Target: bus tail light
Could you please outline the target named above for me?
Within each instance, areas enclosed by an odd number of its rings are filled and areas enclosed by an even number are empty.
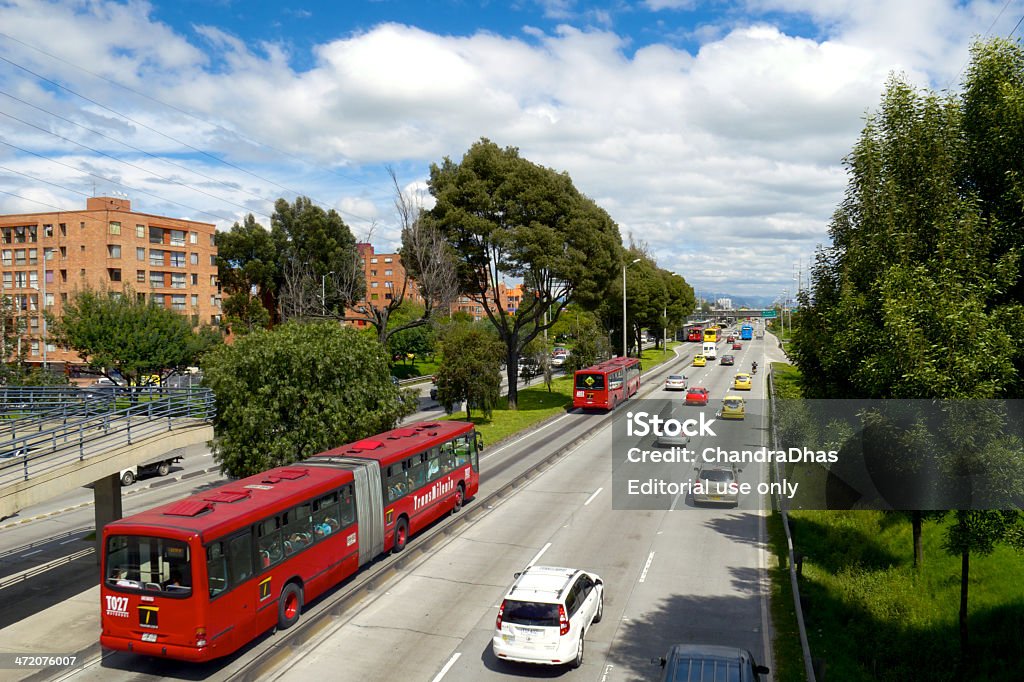
[[[500,631],[502,624],[503,611],[506,603],[504,599],[499,607],[498,613],[496,619],[496,629]]]
[[[570,627],[564,605],[559,604],[559,618],[560,636],[563,636],[569,633]]]
[[[206,627],[197,627],[195,630],[195,643],[197,647],[204,647],[207,645],[206,634]]]

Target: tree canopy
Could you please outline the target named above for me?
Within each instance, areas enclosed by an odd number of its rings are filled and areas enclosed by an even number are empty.
[[[152,383],[144,377],[163,374],[168,370],[177,371],[196,364],[203,353],[220,342],[220,334],[206,327],[194,332],[188,317],[170,309],[147,302],[139,301],[131,290],[127,288],[122,292],[83,290],[70,299],[64,308],[62,318],[51,323],[51,333],[55,343],[78,353],[92,369],[113,379],[118,374],[131,385]]]
[[[438,401],[451,413],[460,402],[466,401],[467,419],[471,417],[471,411],[475,409],[480,411],[484,417],[489,418],[500,397],[500,364],[503,347],[494,334],[476,324],[455,323],[446,326],[442,332],[439,345],[442,358],[435,380],[438,390]]]
[[[556,322],[570,300],[593,305],[603,298],[618,269],[621,257],[621,240],[617,225],[603,209],[576,189],[568,175],[535,164],[521,157],[515,147],[500,148],[488,139],[481,139],[465,153],[460,163],[447,158],[440,164],[432,164],[428,186],[437,203],[428,215],[458,258],[458,290],[481,305],[504,346],[509,386],[508,406],[516,408],[519,353],[525,345]],[[508,310],[498,294],[506,276],[523,281],[523,299],[517,310]]]
[[[215,456],[224,472],[236,476],[250,475],[274,466],[295,462],[319,452],[393,428],[399,418],[414,411],[413,400],[390,381],[390,360],[384,347],[365,333],[329,322],[303,323],[291,322],[269,330],[257,330],[237,340],[233,345],[217,348],[203,359],[204,382],[213,389],[217,400]]]

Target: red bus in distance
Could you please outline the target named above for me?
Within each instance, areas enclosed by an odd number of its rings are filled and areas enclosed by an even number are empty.
[[[280,467],[110,523],[103,530],[101,566],[101,646],[157,657],[200,662],[230,654],[273,627],[284,629],[298,622],[303,606],[384,552],[402,550],[411,535],[446,513],[455,512],[479,491],[479,438],[470,422],[419,422],[319,454],[298,463]]]
[[[688,328],[687,333],[687,340],[693,342],[703,342],[703,334],[704,328],[700,325],[696,325]]]
[[[617,357],[575,372],[574,381],[573,406],[577,408],[592,409],[613,409],[619,404],[638,392],[640,385],[641,364],[639,359]]]

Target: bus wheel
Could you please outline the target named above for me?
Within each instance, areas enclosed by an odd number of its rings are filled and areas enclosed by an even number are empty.
[[[125,471],[121,477],[121,482],[122,486],[128,486],[135,482],[136,478],[133,472],[129,471]]]
[[[459,483],[457,487],[455,501],[452,512],[453,515],[458,513],[462,508],[464,503],[465,495],[465,491],[463,483]]]
[[[289,583],[283,589],[279,599],[278,624],[278,629],[283,630],[288,628],[295,624],[299,619],[303,605],[303,600],[302,589],[294,583]]]
[[[166,462],[161,462],[158,467],[157,472],[159,476],[166,476],[170,471],[170,465]]]
[[[393,552],[397,553],[400,552],[405,548],[408,538],[408,521],[403,517],[398,520],[395,531]]]

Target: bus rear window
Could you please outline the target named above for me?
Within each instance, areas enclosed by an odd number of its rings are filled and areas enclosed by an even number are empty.
[[[597,373],[581,373],[576,375],[576,388],[583,390],[605,390],[605,375]]]
[[[158,537],[126,535],[115,535],[108,538],[105,568],[105,583],[109,586],[124,590],[158,591],[175,596],[186,596],[192,593],[192,569],[189,548],[185,542]]]

